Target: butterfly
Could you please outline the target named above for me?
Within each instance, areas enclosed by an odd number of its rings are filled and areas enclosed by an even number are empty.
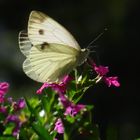
[[[42,83],[47,82],[60,82],[63,77],[68,74],[79,65],[81,65],[87,58],[89,54],[89,49],[81,49],[79,45],[72,35],[61,25],[57,22],[45,14],[39,11],[32,11],[30,14],[28,22],[28,27],[27,31],[22,30],[19,34],[19,45],[21,52],[25,55],[26,59],[23,63],[23,70],[27,76],[34,80]]]

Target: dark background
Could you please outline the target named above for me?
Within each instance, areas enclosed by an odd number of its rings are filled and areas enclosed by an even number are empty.
[[[107,139],[106,135],[106,131],[110,128],[117,130],[117,140],[134,140],[140,136],[140,111],[139,72],[140,68],[139,68],[140,24],[140,4],[135,0],[71,0],[67,1],[61,0],[15,0],[7,1],[9,0],[0,0],[0,81],[6,81],[10,83],[10,90],[9,94],[16,98],[27,95],[32,96],[40,85],[26,77],[22,70],[22,65],[24,58],[20,52],[18,46],[18,34],[20,30],[27,28],[28,17],[30,12],[33,10],[38,10],[47,14],[62,24],[72,33],[79,43],[81,47],[86,47],[88,43],[106,28],[109,30],[95,43],[96,47],[96,51],[100,61],[100,64],[110,66],[110,75],[117,75],[121,84],[120,88],[108,88],[105,84],[98,85],[90,90],[85,96],[86,103],[95,105],[94,112],[94,121],[99,124],[101,136],[102,140]]]

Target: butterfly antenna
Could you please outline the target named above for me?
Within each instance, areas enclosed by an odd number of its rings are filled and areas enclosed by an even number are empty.
[[[107,30],[107,28],[106,28],[102,31],[104,32],[102,32],[93,40],[88,44],[87,48],[93,47],[91,45],[99,39]]]

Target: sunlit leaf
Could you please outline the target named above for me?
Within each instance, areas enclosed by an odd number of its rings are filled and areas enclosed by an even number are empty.
[[[33,129],[39,137],[40,138],[43,140],[53,140],[52,136],[50,135],[47,129],[44,128],[46,127],[44,127],[38,123],[33,123],[32,125]]]

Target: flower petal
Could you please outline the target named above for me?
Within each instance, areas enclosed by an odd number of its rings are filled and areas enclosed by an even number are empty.
[[[6,92],[7,94],[7,92],[9,88],[9,83],[5,82],[1,82],[0,85],[0,95],[4,95]]]
[[[120,83],[118,81],[118,77],[104,77],[104,80],[105,82],[108,86],[109,87],[112,85],[118,87],[120,86]]]
[[[94,62],[92,66],[96,73],[100,75],[100,76],[104,76],[105,75],[109,72],[109,68],[106,66],[101,66],[103,65],[97,66]]]
[[[61,119],[59,117],[57,121],[56,121],[54,130],[56,130],[59,134],[63,134],[64,132],[64,127]]]

